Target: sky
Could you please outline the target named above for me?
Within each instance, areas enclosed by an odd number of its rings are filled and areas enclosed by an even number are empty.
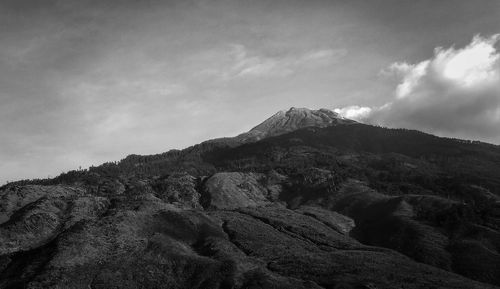
[[[500,0],[324,0],[256,0],[252,1],[206,0],[161,1],[145,0],[0,0],[0,183],[27,178],[45,178],[69,170],[121,159],[130,154],[152,154],[186,147],[211,138],[236,135],[248,130],[276,112],[290,107],[327,108],[359,121],[391,127],[406,127],[444,136],[475,139],[500,145]]]

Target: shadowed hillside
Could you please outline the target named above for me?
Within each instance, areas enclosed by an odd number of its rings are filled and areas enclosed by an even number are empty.
[[[494,288],[500,284],[500,277],[496,268],[500,267],[500,147],[483,143],[436,137],[416,131],[376,127],[348,121],[327,121],[328,125],[317,125],[317,116],[313,122],[299,120],[303,125],[268,135],[259,140],[237,137],[210,141],[184,149],[151,156],[132,155],[118,162],[66,173],[53,179],[20,181],[0,188],[0,288],[108,288],[114,286],[121,288],[326,288]]]

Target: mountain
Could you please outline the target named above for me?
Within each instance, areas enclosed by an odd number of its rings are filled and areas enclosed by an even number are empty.
[[[230,146],[234,147],[246,143],[258,141],[266,138],[288,133],[300,129],[311,127],[325,127],[346,124],[352,124],[356,123],[355,121],[341,117],[340,115],[330,110],[324,108],[317,110],[313,110],[306,108],[298,108],[292,107],[288,110],[283,110],[279,111],[249,131],[238,135],[234,137],[226,137],[209,140],[204,142],[204,144],[213,144]]]
[[[333,111],[326,109],[312,110],[305,108],[297,108],[293,107],[286,111],[280,111],[269,118],[246,133],[241,134],[236,138],[245,141],[257,141],[269,137],[283,134],[307,127],[325,127],[334,125],[355,123],[354,121],[343,118]]]
[[[500,147],[484,143],[439,137],[412,130],[375,127],[344,119],[329,110],[290,109],[276,114],[242,136],[209,141],[185,149],[147,156],[131,155],[118,162],[111,162],[85,170],[71,171],[52,179],[19,181],[0,188],[0,288],[332,288],[500,288],[500,244]]]

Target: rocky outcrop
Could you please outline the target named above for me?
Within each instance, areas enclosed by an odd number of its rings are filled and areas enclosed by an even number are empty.
[[[166,202],[175,204],[181,207],[192,208],[202,208],[199,202],[200,198],[200,194],[197,190],[198,184],[196,178],[186,173],[175,173],[162,178],[161,178],[153,182],[152,186],[157,196]]]
[[[52,240],[61,232],[82,221],[95,219],[105,211],[109,205],[109,201],[103,197],[86,195],[84,190],[61,186],[27,186],[20,188],[12,188],[0,193],[3,201],[0,214],[5,221],[0,226],[0,255],[10,254],[16,252],[29,250],[44,245]]]
[[[57,198],[61,198],[75,196],[80,196],[84,194],[83,189],[61,186],[42,186],[31,185],[27,186],[16,186],[8,187],[0,191],[0,224],[4,223],[9,220],[12,215],[23,208],[45,197]]]
[[[293,276],[298,279],[307,280],[324,288],[468,288],[494,288],[484,284],[468,280],[461,276],[426,265],[413,262],[409,258],[387,249],[365,246],[331,228],[318,220],[281,207],[273,206],[269,207],[247,208],[236,211],[214,211],[209,214],[219,219],[231,242],[247,255],[264,261],[269,271],[284,276]]]
[[[203,204],[205,208],[214,209],[234,209],[242,207],[254,207],[268,204],[272,201],[277,200],[281,191],[281,183],[285,178],[273,171],[267,175],[255,173],[227,172],[223,172],[215,174],[206,180],[204,187],[204,191]]]
[[[340,233],[344,234],[348,234],[355,226],[354,220],[344,215],[338,213],[334,211],[326,210],[319,207],[313,206],[301,206],[295,211],[307,216],[311,216]]]

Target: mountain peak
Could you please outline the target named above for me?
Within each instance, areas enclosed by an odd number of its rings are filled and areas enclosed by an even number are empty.
[[[239,135],[238,138],[245,140],[257,140],[290,132],[299,129],[307,127],[325,127],[340,124],[354,123],[354,121],[341,117],[340,115],[330,110],[323,108],[317,110],[313,110],[306,108],[291,107],[288,111],[283,110],[278,112],[260,124],[251,129],[249,132]]]

